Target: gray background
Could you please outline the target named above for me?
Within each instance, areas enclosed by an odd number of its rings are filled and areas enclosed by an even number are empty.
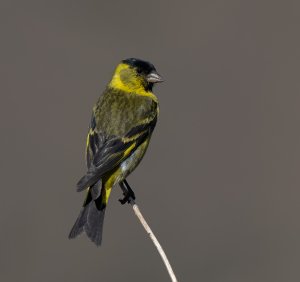
[[[108,82],[117,63],[126,57],[138,57],[152,61],[167,82],[154,88],[161,105],[160,119],[147,154],[141,166],[128,178],[136,193],[140,207],[167,252],[180,281],[231,282],[300,281],[299,259],[299,212],[300,156],[299,143],[300,37],[299,1],[223,1],[219,0],[181,1],[29,1],[1,0],[0,19],[1,52],[0,77],[0,116],[1,130],[0,281],[105,281],[169,281],[167,274],[156,251],[128,205],[122,207],[117,200],[122,194],[118,187],[113,192],[106,215],[103,246],[97,249],[84,235],[73,241],[67,240],[67,235],[79,212],[84,195],[75,192],[75,184],[85,171],[84,153],[85,141],[92,106]]]

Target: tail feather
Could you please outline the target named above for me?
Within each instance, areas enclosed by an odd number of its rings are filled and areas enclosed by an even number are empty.
[[[82,208],[78,217],[74,225],[71,230],[69,235],[69,239],[72,239],[76,237],[84,231],[84,225],[85,225],[87,221],[88,209],[89,209],[88,206],[86,206]]]
[[[72,239],[76,237],[84,231],[93,243],[100,247],[102,239],[103,225],[105,213],[105,206],[101,206],[101,208],[97,207],[96,202],[99,198],[95,201],[91,201],[84,207],[83,207],[69,235],[69,239]]]
[[[98,209],[95,202],[93,200],[92,204],[92,208],[89,209],[89,212],[87,218],[87,224],[84,225],[84,230],[87,235],[91,241],[95,243],[98,246],[100,246],[102,241],[103,226],[105,213],[105,208],[98,210]]]

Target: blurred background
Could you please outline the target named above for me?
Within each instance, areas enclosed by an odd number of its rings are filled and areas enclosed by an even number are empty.
[[[169,281],[169,277],[154,247],[128,205],[122,206],[117,200],[122,196],[119,186],[113,190],[105,220],[103,245],[98,249],[84,236],[69,242],[67,236],[79,212],[84,196],[75,191],[76,182],[86,171],[84,157],[85,140],[92,107],[109,80],[116,65],[124,58],[137,57],[151,61],[166,81],[154,89],[160,101],[160,117],[149,150],[140,166],[129,178],[141,210],[166,251],[180,281],[231,282],[295,282],[300,280],[299,168],[300,164],[299,133],[300,73],[299,1],[241,1],[236,0],[166,1],[28,1],[0,0],[0,116],[1,134],[0,275],[0,281],[45,281],[132,281]]]

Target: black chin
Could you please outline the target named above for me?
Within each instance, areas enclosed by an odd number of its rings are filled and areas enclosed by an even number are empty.
[[[145,90],[148,91],[152,92],[153,87],[154,83],[152,83],[148,82],[146,85]]]

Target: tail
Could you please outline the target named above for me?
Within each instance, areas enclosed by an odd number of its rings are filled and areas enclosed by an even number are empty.
[[[88,194],[83,207],[74,225],[69,234],[69,239],[72,239],[76,237],[84,231],[93,243],[100,247],[102,239],[103,225],[106,205],[103,204],[101,200],[101,195],[99,195],[97,199],[93,200],[92,195],[91,189],[89,189]]]

